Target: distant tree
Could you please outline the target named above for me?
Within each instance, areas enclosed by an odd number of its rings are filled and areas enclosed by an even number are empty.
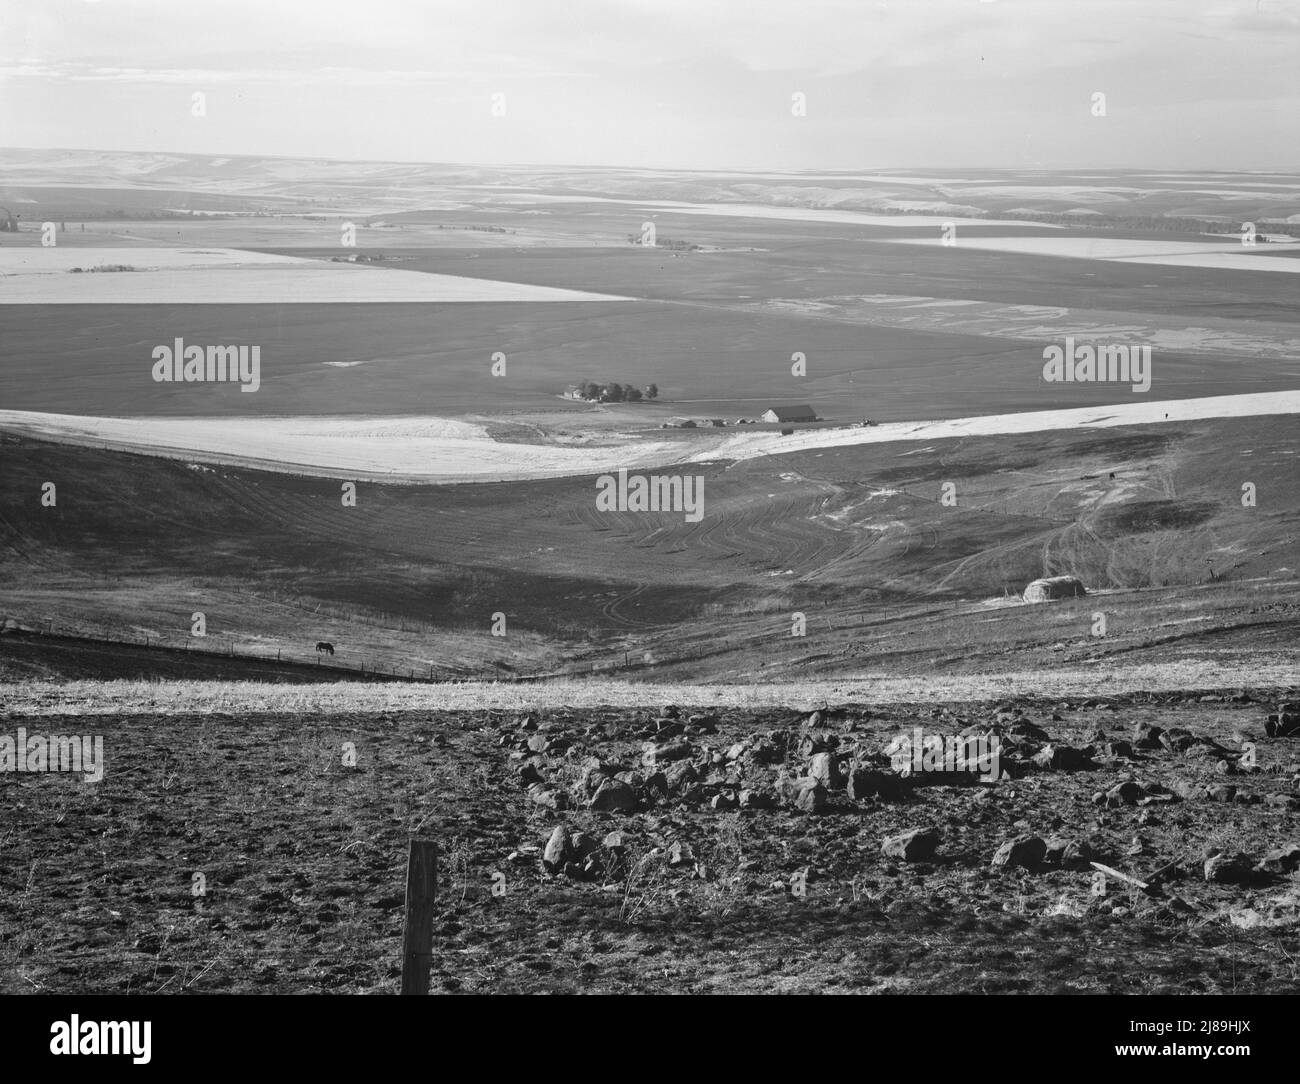
[[[601,393],[601,387],[593,381],[584,381],[581,385],[581,394],[583,398],[593,400],[599,398]]]
[[[631,385],[624,387],[624,400],[628,402],[639,402],[642,398],[642,394],[641,390]]]
[[[652,401],[658,397],[659,391],[656,384],[652,383],[644,389],[645,398]]]
[[[621,402],[624,398],[624,390],[621,384],[615,383],[611,383],[604,386],[602,394],[602,400],[610,402]]]

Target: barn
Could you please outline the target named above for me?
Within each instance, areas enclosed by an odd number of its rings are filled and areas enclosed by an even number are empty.
[[[818,421],[817,417],[810,405],[786,405],[784,406],[773,406],[764,411],[761,417],[764,422],[773,423],[806,422]]]
[[[1082,582],[1074,576],[1065,575],[1038,579],[1029,583],[1022,594],[1025,602],[1038,602],[1066,598],[1081,597],[1087,594]]]

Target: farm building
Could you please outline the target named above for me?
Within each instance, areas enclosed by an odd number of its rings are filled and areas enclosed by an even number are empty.
[[[1085,596],[1087,593],[1081,581],[1075,577],[1067,575],[1037,579],[1028,584],[1023,594],[1024,601],[1037,602],[1059,599]]]
[[[761,415],[763,421],[768,423],[809,422],[818,420],[816,414],[809,405],[789,405],[787,406],[772,406]]]

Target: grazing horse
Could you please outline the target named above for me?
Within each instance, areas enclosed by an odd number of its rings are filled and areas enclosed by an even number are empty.
[[[316,645],[316,650],[318,654],[322,653],[326,653],[332,657],[334,654],[334,647],[331,643],[325,642],[318,642]]]

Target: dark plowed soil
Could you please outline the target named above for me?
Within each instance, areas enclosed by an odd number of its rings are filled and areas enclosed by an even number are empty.
[[[1284,992],[1298,988],[1300,875],[1285,846],[1300,843],[1300,737],[1266,737],[1265,719],[1278,702],[1228,694],[1212,697],[905,707],[852,706],[810,719],[788,711],[678,710],[246,717],[7,718],[0,734],[103,734],[107,774],[97,785],[59,774],[0,773],[0,992],[397,991],[406,844],[413,832],[441,846],[433,983],[434,991]],[[899,732],[952,735],[968,726],[998,734],[1008,779],[986,784],[961,773],[896,780],[883,748]],[[909,861],[881,854],[884,837],[921,827],[938,831],[933,857]],[[887,776],[886,795],[851,797],[840,772]],[[1035,834],[1050,845],[1025,844],[1026,866],[993,865],[1002,843]],[[813,798],[790,782],[822,766],[836,777]],[[1146,890],[1094,869],[1094,861],[1146,883]],[[567,846],[542,853],[559,824],[569,833]]]

